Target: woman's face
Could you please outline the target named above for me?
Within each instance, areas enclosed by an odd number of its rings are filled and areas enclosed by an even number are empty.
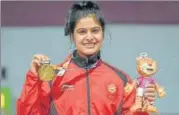
[[[95,54],[100,50],[102,44],[103,38],[103,33],[102,28],[100,24],[95,18],[91,17],[83,17],[85,18],[81,18],[76,24],[75,29],[74,27],[73,37],[73,41],[75,45],[79,55],[85,58],[88,56]]]

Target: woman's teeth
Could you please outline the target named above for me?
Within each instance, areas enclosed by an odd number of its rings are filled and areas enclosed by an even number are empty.
[[[96,45],[94,44],[85,44],[84,43],[85,47],[90,48],[92,48]]]

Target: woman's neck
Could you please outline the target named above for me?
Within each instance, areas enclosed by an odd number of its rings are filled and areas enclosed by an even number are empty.
[[[96,53],[92,55],[86,55],[78,51],[77,52],[78,54],[81,58],[88,59],[88,57],[92,56],[98,54]]]
[[[87,65],[92,65],[96,63],[100,58],[100,50],[99,52],[95,54],[90,56],[89,54],[89,56],[83,55],[76,50],[73,52],[73,56],[72,60],[78,65],[82,67],[85,67],[87,63]]]

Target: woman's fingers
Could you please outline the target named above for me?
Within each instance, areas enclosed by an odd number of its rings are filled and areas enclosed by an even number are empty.
[[[39,54],[35,54],[37,55],[34,55],[34,59],[40,60],[38,61],[41,63],[49,61],[47,62],[51,61],[50,60],[48,56]]]
[[[33,59],[32,62],[33,65],[37,67],[40,66],[40,61],[36,59]]]
[[[36,75],[38,75],[38,70],[40,65],[44,63],[49,63],[49,57],[45,55],[40,54],[36,54],[36,56],[35,54],[31,63],[31,71]]]

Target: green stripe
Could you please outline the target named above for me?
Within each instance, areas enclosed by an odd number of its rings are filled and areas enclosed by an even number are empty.
[[[5,88],[1,88],[1,96],[4,95],[4,100],[5,104],[4,102],[4,107],[1,106],[1,111],[7,112],[5,113],[8,115],[10,115],[12,111],[12,97],[10,88],[9,88],[3,87]],[[2,99],[1,101],[3,101]]]

